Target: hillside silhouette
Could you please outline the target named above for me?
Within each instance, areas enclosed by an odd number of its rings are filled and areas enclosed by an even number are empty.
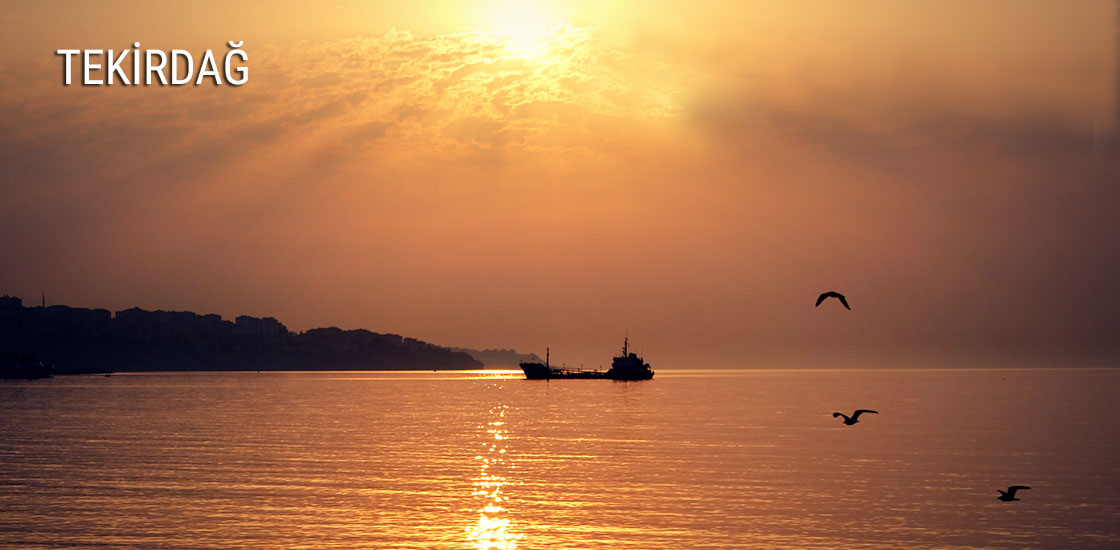
[[[482,368],[482,363],[465,353],[393,334],[381,334],[362,329],[346,330],[333,327],[293,332],[276,319],[239,316],[231,322],[215,314],[198,314],[187,311],[151,311],[133,308],[112,313],[105,309],[75,308],[61,305],[24,307],[20,298],[4,296],[0,298],[0,354],[12,356],[32,356],[43,362],[54,363],[56,373],[167,371],[276,370],[410,370],[433,369],[461,370]]]

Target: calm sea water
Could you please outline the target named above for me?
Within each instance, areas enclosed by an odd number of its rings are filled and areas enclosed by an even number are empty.
[[[499,548],[772,549],[843,548],[1120,548],[1120,370],[664,371],[651,381],[632,383],[591,380],[525,381],[510,373],[261,373],[147,374],[0,382],[0,548],[273,549]],[[830,414],[859,408],[878,409],[855,426],[844,426]],[[996,490],[1012,484],[1030,485],[1017,502],[999,503]]]

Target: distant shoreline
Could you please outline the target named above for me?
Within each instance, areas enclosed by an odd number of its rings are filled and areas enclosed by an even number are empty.
[[[661,378],[685,377],[708,374],[761,374],[791,372],[817,373],[861,372],[870,371],[889,373],[928,373],[932,372],[961,373],[1010,372],[1096,372],[1114,374],[1120,374],[1120,366],[1110,367],[1068,366],[1070,367],[877,367],[795,368],[741,367],[727,367],[658,369]],[[310,370],[293,369],[229,370],[161,370],[56,373],[56,376],[89,376],[137,374],[213,374],[292,373],[323,374],[370,373],[385,374],[464,373],[472,372],[485,373],[495,373],[506,372],[513,374],[521,374],[520,368],[506,366],[487,366],[482,368],[468,369],[352,369],[332,370],[328,369]]]
[[[468,353],[393,334],[380,334],[363,329],[347,330],[331,327],[294,332],[272,317],[258,318],[240,315],[230,322],[215,314],[199,314],[188,311],[154,311],[132,308],[113,313],[105,309],[76,308],[62,305],[25,307],[20,298],[3,295],[0,299],[0,353],[7,357],[27,357],[55,365],[55,374],[101,374],[121,372],[231,371],[416,370],[479,370],[485,365]]]

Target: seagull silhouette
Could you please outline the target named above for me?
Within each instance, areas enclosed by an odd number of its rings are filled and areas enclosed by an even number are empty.
[[[834,291],[828,291],[820,295],[816,301],[815,307],[819,307],[823,301],[830,297],[834,297],[839,299],[839,300],[846,309],[851,310],[851,309],[844,295]]]
[[[873,410],[864,409],[854,410],[854,412],[850,417],[839,412],[834,412],[833,415],[834,418],[840,417],[844,417],[843,424],[848,425],[853,425],[859,421],[858,419],[861,414],[865,413],[869,413],[878,414],[878,412]]]
[[[1029,490],[1030,486],[1026,486],[1012,485],[1014,486],[1009,486],[1007,491],[997,490],[1000,494],[1000,496],[995,498],[1001,501],[1008,502],[1021,500],[1015,497],[1018,490]]]

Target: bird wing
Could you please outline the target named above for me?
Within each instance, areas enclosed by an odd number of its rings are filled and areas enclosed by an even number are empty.
[[[819,307],[819,306],[825,299],[829,297],[828,293],[822,293],[818,298],[816,301],[815,307]]]
[[[1009,486],[1008,489],[1008,493],[1009,493],[1013,496],[1018,490],[1027,489],[1029,490],[1031,488],[1028,486],[1021,486],[1015,485],[1017,486]]]
[[[878,412],[873,410],[863,409],[858,409],[860,410],[856,410],[853,414],[853,418],[858,418],[861,414],[865,413],[869,413],[878,414]]]
[[[851,309],[844,295],[837,295],[838,298],[842,304],[846,309],[851,310]]]
[[[834,412],[833,414],[833,418],[842,417],[846,420],[845,421],[849,420],[848,416],[838,412]]]

